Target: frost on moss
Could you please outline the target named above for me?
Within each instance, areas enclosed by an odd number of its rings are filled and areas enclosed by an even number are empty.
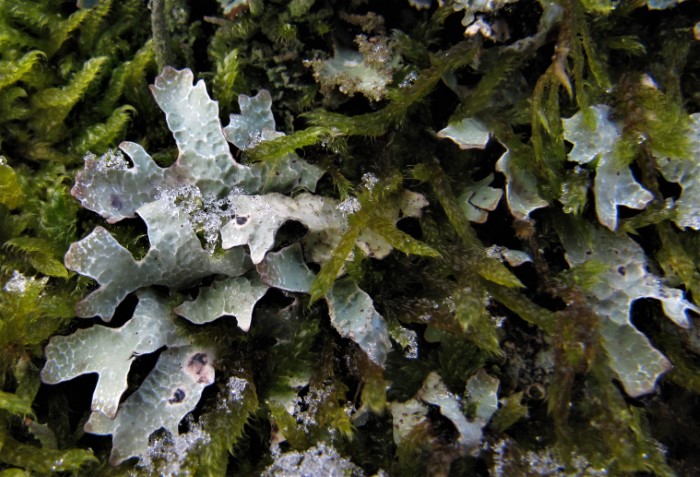
[[[489,38],[499,35],[498,29],[493,27],[484,21],[484,17],[488,15],[492,15],[497,11],[509,4],[516,2],[518,0],[456,0],[453,6],[454,11],[464,11],[464,16],[461,23],[466,27],[465,32],[465,36],[472,36],[478,32]]]
[[[589,295],[592,309],[601,317],[600,330],[605,348],[610,358],[610,367],[616,372],[626,391],[631,396],[636,397],[653,391],[657,378],[671,368],[671,363],[660,352],[653,348],[649,341],[631,322],[630,310],[634,301],[643,298],[652,298],[661,301],[665,315],[679,326],[686,328],[690,326],[687,311],[700,312],[700,308],[686,300],[681,290],[664,285],[661,279],[649,271],[646,257],[643,248],[626,235],[618,235],[599,227],[587,226],[583,233],[577,233],[574,227],[560,227],[560,234],[566,253],[566,259],[572,267],[579,266],[591,261],[604,264],[604,268],[585,291]]]
[[[575,145],[568,155],[568,160],[583,164],[595,163],[596,174],[594,184],[596,211],[600,222],[611,230],[617,229],[617,206],[624,206],[635,209],[643,209],[653,197],[651,193],[642,187],[635,178],[628,165],[620,165],[615,156],[615,149],[621,135],[619,127],[610,119],[611,109],[604,105],[595,105],[584,111],[580,111],[570,118],[562,120],[565,139]]]
[[[361,468],[342,456],[332,447],[323,443],[321,443],[302,452],[292,451],[277,455],[274,462],[264,470],[261,476],[266,477],[284,476],[289,477],[322,476],[331,477],[361,477],[366,475]]]

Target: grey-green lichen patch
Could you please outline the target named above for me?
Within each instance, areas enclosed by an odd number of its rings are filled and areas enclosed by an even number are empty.
[[[600,223],[614,231],[617,226],[617,206],[624,206],[635,209],[643,209],[654,196],[637,182],[628,166],[618,164],[614,156],[616,145],[620,138],[620,128],[610,119],[611,109],[605,105],[595,105],[584,111],[580,111],[570,118],[562,120],[565,139],[574,145],[568,156],[568,160],[583,164],[596,163],[596,172],[594,187],[596,210]]]
[[[257,302],[267,291],[269,287],[263,283],[256,277],[249,278],[244,276],[215,281],[211,286],[201,288],[199,294],[195,300],[186,302],[175,308],[174,312],[195,324],[203,324],[211,322],[223,316],[228,315],[234,316],[237,320],[238,327],[247,332],[251,325],[254,306]]]
[[[474,416],[474,421],[479,423],[484,427],[490,420],[493,415],[498,409],[498,391],[500,383],[498,379],[489,375],[482,369],[481,369],[467,381],[466,390],[466,394],[469,401],[473,403],[475,407]]]
[[[520,167],[514,167],[512,163],[511,153],[508,149],[499,159],[496,164],[496,170],[504,174],[506,178],[506,200],[513,216],[519,220],[529,220],[529,216],[534,210],[549,206],[548,202],[541,198],[537,190],[537,183],[534,175],[524,168]]]
[[[488,186],[493,180],[493,174],[490,175],[474,184],[467,185],[458,198],[459,204],[467,219],[476,223],[485,223],[488,217],[488,212],[495,210],[503,194],[503,190]]]
[[[212,352],[189,346],[182,346],[167,349],[160,355],[155,367],[134,394],[130,395],[121,405],[116,417],[112,419],[99,412],[93,412],[85,425],[85,431],[95,434],[113,436],[113,444],[110,461],[115,466],[128,458],[142,456],[149,449],[149,435],[162,428],[174,435],[179,435],[178,426],[187,413],[193,410],[199,401],[204,388],[214,382],[215,372],[211,364],[214,358]]]
[[[233,161],[226,138],[244,151],[283,134],[275,131],[269,94],[263,91],[253,98],[240,97],[241,115],[234,115],[224,133],[219,122],[216,104],[209,98],[202,82],[192,85],[193,73],[166,68],[151,90],[165,113],[180,153],[176,162],[168,168],[159,168],[143,148],[133,143],[121,143],[121,152],[111,152],[99,158],[89,155],[72,191],[85,207],[97,212],[112,223],[138,215],[146,224],[150,248],[139,261],[106,230],[99,226],[85,238],[72,244],[64,260],[68,268],[98,281],[99,287],[77,304],[76,313],[82,317],[98,316],[108,322],[123,299],[134,291],[141,300],[133,317],[121,328],[94,327],[52,340],[47,349],[47,363],[43,373],[45,382],[59,382],[81,374],[98,372],[99,378],[91,416],[85,428],[88,432],[113,435],[112,464],[148,452],[148,437],[162,427],[176,439],[178,422],[197,405],[202,388],[213,381],[212,350],[193,349],[189,337],[176,328],[173,311],[195,324],[208,323],[226,315],[235,316],[241,329],[248,332],[256,304],[271,286],[293,293],[308,293],[314,277],[305,262],[324,263],[349,227],[349,212],[339,208],[338,200],[303,192],[294,196],[282,195],[303,189],[313,191],[323,171],[291,153],[279,159],[244,166]],[[341,336],[355,341],[372,361],[382,366],[391,347],[386,324],[369,297],[351,278],[337,280],[326,297],[331,323]],[[119,405],[133,356],[166,347],[154,370],[134,393]],[[375,214],[391,226],[403,217],[419,217],[427,202],[423,195],[403,190],[400,199]],[[152,284],[180,290],[199,285],[201,279],[216,276],[211,286],[201,288],[196,299],[182,303],[173,310],[148,290]],[[355,245],[368,256],[384,258],[393,247],[368,225],[358,232]],[[277,230],[287,221],[297,221],[308,229],[305,239],[274,253]],[[370,194],[380,179],[367,174],[365,187]],[[156,307],[161,318],[144,319]]]
[[[498,406],[497,392],[499,384],[498,380],[481,371],[470,378],[467,385],[468,402],[475,407],[475,417],[470,421],[462,410],[461,400],[450,391],[435,371],[429,373],[415,397],[403,403],[396,402],[391,403],[390,407],[393,418],[393,434],[395,443],[400,446],[403,440],[418,426],[428,422],[429,406],[438,406],[440,414],[452,422],[459,434],[455,446],[463,456],[479,450],[483,436],[483,430]]]
[[[261,90],[256,96],[252,97],[245,95],[240,95],[238,100],[241,114],[230,114],[230,125],[224,128],[223,132],[226,139],[240,149],[245,150],[253,148],[262,141],[268,139],[272,139],[278,134],[282,133],[275,133],[275,121],[271,110],[272,102],[270,94],[267,90]]]
[[[527,262],[532,262],[532,258],[525,252],[517,250],[513,250],[503,246],[493,245],[486,249],[486,255],[490,257],[496,258],[504,262],[513,267],[519,266]]]
[[[301,247],[299,243],[297,242],[277,252],[272,252],[268,253],[263,261],[256,266],[257,271],[262,281],[269,286],[291,292],[306,293],[309,291],[315,275],[305,264]]]
[[[231,14],[244,8],[248,5],[249,0],[218,0],[218,2],[223,11],[224,14],[227,15]]]
[[[394,442],[399,446],[417,426],[422,425],[427,421],[428,406],[424,403],[416,399],[410,399],[405,402],[391,402],[390,409],[393,419],[393,436]]]
[[[582,265],[593,260],[606,266],[598,275],[596,281],[585,290],[591,299],[591,307],[602,319],[600,329],[606,349],[610,357],[610,366],[617,374],[627,393],[635,397],[651,392],[658,377],[671,366],[668,360],[651,346],[647,338],[632,325],[630,314],[630,309],[634,301],[641,298],[651,298],[659,300],[667,317],[679,326],[686,328],[690,325],[687,311],[700,312],[700,308],[686,300],[681,290],[664,285],[660,278],[649,271],[645,254],[642,248],[627,235],[619,235],[599,227],[587,226],[583,232],[562,225],[559,231],[569,264],[573,267]]]
[[[169,128],[172,132],[178,147],[179,155],[174,167],[183,179],[198,186],[205,193],[212,193],[217,195],[228,192],[232,185],[243,182],[250,173],[248,169],[234,162],[219,121],[217,103],[209,98],[203,81],[199,81],[193,87],[193,73],[188,69],[179,71],[167,66],[151,86],[151,90],[159,106],[165,114]]]
[[[227,140],[243,151],[251,150],[263,142],[284,136],[285,134],[275,130],[275,122],[271,107],[272,101],[270,94],[267,90],[262,90],[254,97],[240,94],[238,100],[241,114],[230,114],[230,124],[222,130]],[[255,187],[248,187],[247,192],[286,192],[301,189],[313,192],[319,179],[325,173],[322,169],[301,159],[296,153],[289,153],[278,161],[265,161],[251,165],[250,169],[253,176],[250,183],[256,182]]]
[[[647,5],[650,9],[657,10],[666,9],[674,7],[680,3],[681,3],[685,0],[647,0]]]
[[[387,86],[392,82],[393,64],[392,54],[385,38],[379,37],[368,38],[364,35],[358,35],[355,40],[359,51],[337,46],[333,59],[305,61],[305,66],[313,68],[315,80],[320,83],[322,93],[327,94],[337,87],[343,93],[350,96],[360,93],[373,100],[377,101],[383,98],[387,92]]]
[[[653,347],[645,335],[631,325],[620,325],[610,320],[604,319],[599,326],[601,340],[609,357],[610,365],[622,383],[626,393],[634,398],[652,392],[659,377],[673,367],[671,362],[660,352]]]
[[[483,149],[488,142],[490,134],[485,124],[478,120],[473,118],[466,118],[454,123],[449,123],[448,126],[441,130],[437,133],[437,137],[450,139],[462,149]]]
[[[332,326],[345,338],[353,339],[376,364],[383,365],[391,348],[387,324],[375,309],[371,298],[348,276],[337,281],[326,297]],[[269,253],[263,262],[256,266],[263,281],[271,286],[292,292],[308,292],[313,281],[314,275],[305,264],[300,245],[296,243],[276,253]]]
[[[342,336],[354,340],[371,360],[380,365],[384,364],[387,355],[391,348],[391,344],[386,323],[376,310],[369,295],[360,289],[352,279],[344,278],[337,281],[326,297],[328,304],[331,323]]]
[[[98,325],[79,330],[68,336],[56,336],[51,339],[45,350],[47,361],[41,372],[41,378],[45,383],[54,384],[72,379],[83,374],[98,373],[97,385],[93,395],[91,409],[110,418],[115,417],[121,396],[127,387],[127,378],[132,362],[136,356],[154,352],[163,346],[181,346],[189,343],[188,337],[177,328],[174,317],[166,302],[158,297],[151,290],[142,290],[137,293],[139,301],[131,319],[120,328],[110,328]]]
[[[695,154],[696,158],[687,159],[665,158],[658,159],[660,170],[666,180],[680,184],[682,191],[675,204],[675,223],[682,228],[700,229],[700,113],[696,113],[690,116],[691,129],[689,133],[690,139],[691,151]]]
[[[339,233],[345,226],[335,200],[305,193],[292,197],[274,193],[263,195],[236,195],[231,197],[231,205],[236,211],[236,218],[224,226],[221,231],[222,247],[226,249],[243,245],[249,245],[252,262],[256,264],[261,262],[265,255],[273,247],[276,232],[285,222],[293,220],[300,222],[308,228],[311,233],[329,230]]]
[[[157,165],[140,145],[124,141],[119,147],[129,156],[133,164],[130,168],[120,151],[110,152],[98,157],[92,154],[86,154],[84,168],[77,174],[72,193],[84,207],[101,215],[111,224],[126,218],[134,218],[137,209],[155,198],[157,187],[165,183],[165,171]]]
[[[219,199],[230,193],[287,192],[301,188],[313,191],[323,171],[293,154],[286,156],[272,166],[266,163],[247,166],[236,163],[231,155],[226,137],[241,149],[246,149],[256,143],[282,135],[274,130],[275,125],[268,101],[269,93],[263,91],[253,98],[239,98],[244,114],[232,116],[230,125],[223,130],[220,124],[216,102],[210,99],[202,81],[192,86],[193,76],[190,70],[178,71],[168,67],[157,78],[152,90],[158,104],[165,113],[168,124],[175,137],[179,152],[177,161],[167,169],[160,168],[140,145],[125,141],[119,146],[131,159],[131,168],[120,152],[106,154],[99,158],[89,154],[85,157],[85,167],[77,174],[72,193],[87,209],[97,212],[111,223],[127,218],[135,217],[139,208],[157,199],[161,193],[187,185],[198,189],[204,197]]]
[[[204,249],[194,232],[187,217],[176,209],[168,208],[165,199],[143,205],[137,212],[147,224],[151,249],[139,262],[103,228],[98,227],[84,239],[71,245],[65,259],[66,267],[77,272],[95,279],[101,286],[80,302],[75,309],[79,317],[99,316],[107,322],[111,319],[116,308],[128,293],[149,285],[163,285],[177,288],[191,283],[199,278],[214,274],[238,276],[250,268],[250,260],[242,249],[235,249],[219,254],[211,254]]]

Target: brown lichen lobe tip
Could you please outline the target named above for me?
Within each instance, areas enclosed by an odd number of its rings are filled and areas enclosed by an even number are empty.
[[[215,371],[213,367],[210,363],[210,358],[208,353],[204,352],[197,352],[187,357],[185,371],[195,382],[207,385],[214,383]]]

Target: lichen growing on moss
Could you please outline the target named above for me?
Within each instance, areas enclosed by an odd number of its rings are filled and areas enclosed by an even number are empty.
[[[700,389],[696,327],[700,289],[697,182],[700,57],[692,2],[561,0],[339,2],[332,0],[159,1],[115,0],[0,2],[0,472],[14,475],[256,475],[282,472],[365,475],[696,475],[700,470],[688,450],[699,425],[689,405]]]

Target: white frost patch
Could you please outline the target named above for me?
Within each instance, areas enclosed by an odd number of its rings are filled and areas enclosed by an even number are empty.
[[[361,468],[342,456],[332,447],[328,446],[323,442],[303,452],[292,451],[277,456],[275,460],[260,476],[265,477],[308,477],[312,476],[335,477],[361,477],[365,475]]]
[[[187,457],[192,451],[207,445],[211,441],[208,433],[202,429],[200,424],[194,422],[190,415],[186,420],[188,424],[189,431],[183,434],[175,435],[166,431],[164,435],[153,439],[148,449],[137,464],[137,468],[144,469],[152,475],[158,475],[162,477],[188,477],[193,475],[189,469],[184,468]]]
[[[355,197],[350,197],[345,200],[341,202],[337,205],[337,208],[344,218],[346,218],[350,215],[357,213],[361,208],[361,204],[359,200]]]
[[[11,278],[6,283],[3,290],[10,293],[22,294],[32,287],[38,285],[43,288],[49,279],[46,277],[39,279],[31,277],[27,277],[17,270],[14,270]]]
[[[116,152],[110,149],[109,151],[98,158],[94,154],[88,153],[84,156],[84,161],[92,160],[96,161],[96,168],[97,172],[104,173],[111,170],[125,170],[129,167],[129,163],[124,158],[122,152],[117,150]]]

